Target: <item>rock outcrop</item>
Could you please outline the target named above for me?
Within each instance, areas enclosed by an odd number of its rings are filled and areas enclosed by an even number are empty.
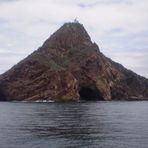
[[[123,100],[127,99],[132,100],[137,99],[142,100],[148,98],[148,79],[144,78],[125,68],[121,65],[104,56],[100,51],[98,46],[91,41],[90,37],[82,25],[78,23],[66,23],[49,38],[45,42],[40,48],[16,65],[6,72],[0,76],[0,101],[10,101],[15,100],[19,101],[26,100],[30,101],[41,100],[51,100],[62,101],[75,100],[77,101],[81,99],[90,100]]]

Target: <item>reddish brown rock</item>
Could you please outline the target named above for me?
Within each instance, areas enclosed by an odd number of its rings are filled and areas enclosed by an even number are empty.
[[[66,23],[45,42],[43,46],[2,75],[0,77],[0,100],[6,100],[10,101],[15,100],[19,101],[24,100],[32,101],[39,100],[55,100],[59,101],[78,100],[82,99],[89,100],[103,100],[138,99],[144,99],[148,98],[148,80],[145,78],[138,75],[133,72],[128,70],[121,65],[112,61],[101,53],[98,47],[95,43],[92,43],[91,39],[82,25],[78,23]]]

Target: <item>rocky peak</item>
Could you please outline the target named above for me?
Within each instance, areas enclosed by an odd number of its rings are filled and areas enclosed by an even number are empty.
[[[72,23],[66,23],[49,38],[45,42],[42,47],[23,60],[1,76],[0,77],[0,101],[26,100],[30,101],[41,100],[54,100],[58,101],[79,100],[111,100],[128,99],[132,100],[136,99],[141,100],[148,98],[148,80],[128,70],[121,65],[112,61],[108,58],[104,56],[101,52],[98,52],[98,46],[92,43],[90,38],[88,34],[82,25],[77,22]]]
[[[77,22],[72,22],[74,23],[66,23],[58,30],[52,35],[51,36],[49,39],[47,39],[43,45],[44,48],[70,48],[80,46],[78,45],[85,43],[83,44],[87,44],[91,43],[91,41],[90,37],[85,29],[82,24],[81,24]]]

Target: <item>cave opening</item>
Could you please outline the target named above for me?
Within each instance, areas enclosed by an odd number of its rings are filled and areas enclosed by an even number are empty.
[[[7,101],[7,100],[4,94],[0,91],[0,101]]]
[[[97,89],[93,89],[88,87],[81,87],[79,91],[80,98],[81,100],[92,101],[103,101],[104,99],[101,94]]]

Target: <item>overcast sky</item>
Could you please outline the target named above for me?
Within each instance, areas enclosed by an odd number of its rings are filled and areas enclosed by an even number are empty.
[[[77,18],[84,26],[90,35],[93,42],[95,42],[99,45],[100,49],[105,55],[122,64],[129,69],[131,69],[139,74],[144,76],[148,78],[148,0],[0,0],[0,73],[4,72],[12,66],[41,46],[44,41],[65,22],[70,22]]]

